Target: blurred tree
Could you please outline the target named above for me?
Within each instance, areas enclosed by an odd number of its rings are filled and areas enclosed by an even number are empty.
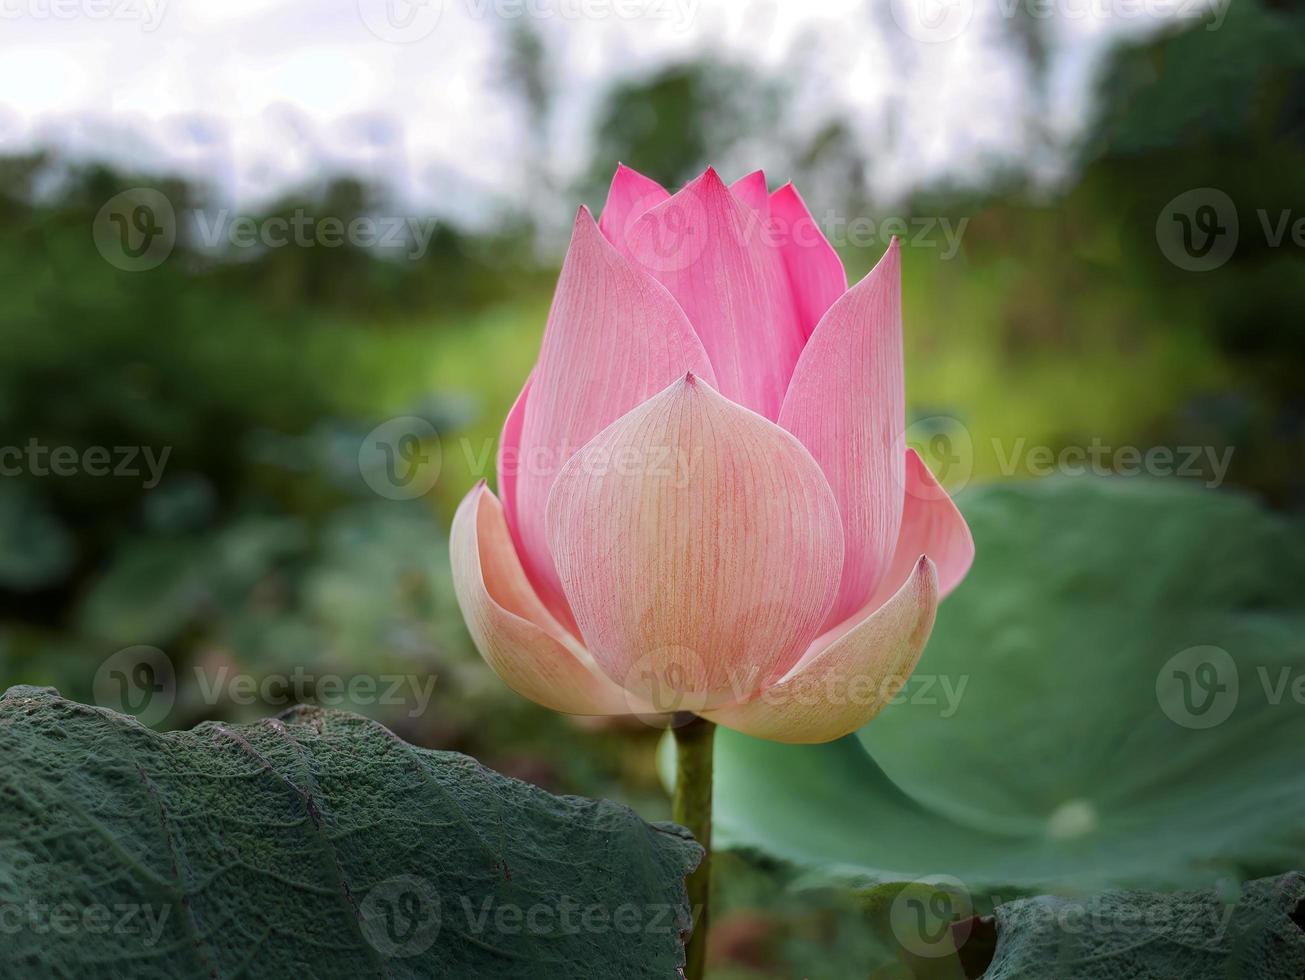
[[[601,201],[616,161],[624,162],[668,187],[678,187],[701,172],[710,163],[719,163],[733,145],[746,138],[771,132],[781,113],[782,90],[777,82],[762,78],[743,66],[704,61],[683,63],[661,69],[647,78],[618,82],[606,98],[599,114],[587,197]]]

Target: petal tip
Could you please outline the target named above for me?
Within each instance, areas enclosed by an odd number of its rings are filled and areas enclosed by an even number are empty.
[[[722,191],[728,193],[728,188],[714,167],[709,165],[698,178],[693,181],[692,184],[711,191]]]

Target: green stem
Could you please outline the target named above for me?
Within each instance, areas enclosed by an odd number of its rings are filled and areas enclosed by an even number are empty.
[[[677,770],[673,806],[673,820],[689,830],[705,850],[702,862],[687,880],[688,897],[694,924],[686,952],[686,980],[701,980],[704,976],[709,914],[709,899],[712,849],[711,844],[714,723],[696,716],[673,728],[676,745]]]

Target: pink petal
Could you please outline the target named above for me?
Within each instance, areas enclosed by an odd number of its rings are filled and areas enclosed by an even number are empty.
[[[618,164],[599,221],[599,227],[605,237],[627,258],[631,258],[628,244],[635,221],[650,209],[668,199],[670,195],[659,183],[622,164]]]
[[[689,317],[710,357],[721,394],[773,420],[776,416],[804,340],[779,254],[771,243],[765,223],[730,192],[714,171],[710,169],[667,201],[652,209],[635,223],[630,244],[634,259],[665,285]]]
[[[944,598],[963,580],[973,561],[975,546],[967,523],[947,493],[914,449],[907,449],[906,454],[905,477],[905,499],[901,529],[890,564],[867,608],[872,609],[887,601],[906,580],[920,554],[927,555],[937,565],[940,599]]]
[[[514,550],[500,504],[480,480],[459,506],[452,524],[450,552],[456,596],[474,642],[489,666],[519,694],[556,711],[578,714],[624,714],[641,710],[641,701],[625,692],[592,666],[591,658],[545,610],[527,580]]]
[[[516,521],[516,485],[520,464],[520,445],[526,400],[534,375],[533,368],[505,419],[496,456],[496,476],[499,493],[507,522],[514,535],[518,533]]]
[[[779,417],[779,424],[796,435],[820,464],[839,503],[846,539],[845,560],[839,594],[829,621],[831,626],[859,611],[882,579],[898,536],[903,505],[904,459],[901,447],[905,423],[899,251],[895,240],[876,267],[832,306],[817,326],[797,365]]]
[[[772,224],[797,308],[798,319],[805,336],[809,337],[822,317],[830,307],[848,288],[844,266],[791,182],[770,195],[770,209]]]
[[[577,215],[572,241],[561,272],[524,411],[519,472],[515,482],[515,528],[526,570],[548,608],[569,627],[574,625],[548,547],[544,510],[555,478],[569,458],[604,427],[691,369],[710,379],[712,370],[701,344],[681,309],[659,283],[628,264],[600,233],[588,211],[582,208]]]
[[[768,219],[770,214],[769,200],[765,176],[763,170],[757,170],[730,184],[730,190],[736,198],[746,204],[763,220]]]
[[[930,559],[920,556],[913,565],[913,572],[889,601],[850,627],[824,636],[787,676],[751,701],[706,712],[707,718],[754,737],[789,743],[819,743],[839,738],[862,727],[896,696],[914,668],[932,630],[939,596],[937,574]]]
[[[693,710],[740,699],[788,670],[816,634],[831,604],[842,560],[842,538],[836,503],[817,465],[797,440],[773,424],[727,400],[702,381],[689,375],[615,422],[572,459],[556,482],[548,506],[549,540],[566,593],[588,647],[600,667],[617,682],[663,706],[656,685],[680,695]]]

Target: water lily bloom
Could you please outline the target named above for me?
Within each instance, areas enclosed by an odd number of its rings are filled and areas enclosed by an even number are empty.
[[[850,289],[840,261],[791,184],[770,193],[760,171],[727,187],[711,168],[674,195],[627,167],[617,170],[599,222],[580,207],[545,330],[540,355],[504,425],[498,459],[498,499],[482,481],[465,497],[453,521],[451,549],[456,591],[472,637],[487,662],[515,691],[552,709],[583,715],[688,710],[747,734],[787,742],[821,742],[861,727],[897,694],[924,649],[939,601],[966,575],[974,553],[965,520],[919,457],[906,447],[899,250],[895,241],[872,271]]]

